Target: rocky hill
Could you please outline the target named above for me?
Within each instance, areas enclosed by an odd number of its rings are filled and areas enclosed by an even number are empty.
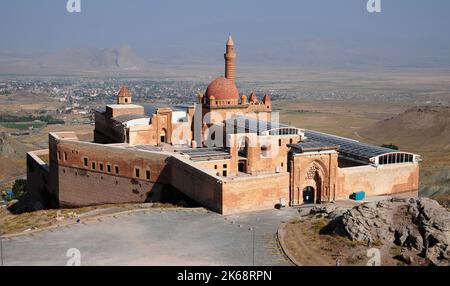
[[[425,107],[416,107],[409,109],[403,113],[388,119],[379,122],[359,132],[362,137],[367,138],[376,142],[385,143],[392,143],[401,147],[407,146],[408,149],[413,149],[420,150],[437,148],[450,151],[450,107],[436,106],[427,106]]]
[[[336,234],[347,237],[354,241],[362,242],[382,248],[384,253],[392,255],[392,249],[399,248],[398,253],[393,254],[395,258],[408,264],[416,264],[419,259],[425,259],[433,265],[450,265],[450,212],[435,201],[427,198],[411,199],[402,199],[398,198],[386,201],[367,203],[348,210],[336,209],[320,209],[312,212],[326,212],[331,221],[321,232],[328,234]]]

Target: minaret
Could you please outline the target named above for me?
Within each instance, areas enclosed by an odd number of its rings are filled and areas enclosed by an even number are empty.
[[[235,80],[235,72],[236,68],[235,65],[235,61],[236,55],[234,51],[234,44],[231,35],[229,35],[227,40],[226,47],[226,53],[224,54],[225,62],[225,78],[226,78],[234,82]]]

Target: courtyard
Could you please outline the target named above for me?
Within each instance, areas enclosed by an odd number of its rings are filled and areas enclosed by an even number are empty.
[[[68,249],[79,249],[81,265],[184,265],[188,266],[203,265],[291,265],[280,249],[275,235],[280,223],[288,221],[297,216],[299,208],[285,208],[281,210],[272,210],[235,215],[222,216],[201,208],[195,209],[152,209],[105,216],[87,220],[82,220],[78,223],[21,235],[3,238],[2,245],[3,264],[7,266],[20,265],[66,265],[71,256],[67,256]]]

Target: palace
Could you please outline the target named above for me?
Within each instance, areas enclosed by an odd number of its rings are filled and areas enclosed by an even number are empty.
[[[353,192],[364,192],[366,196],[407,194],[417,196],[419,182],[419,155],[388,149],[333,135],[299,128],[279,123],[277,114],[273,111],[270,95],[259,96],[253,92],[248,95],[240,94],[236,84],[236,56],[233,39],[229,36],[226,44],[225,61],[225,74],[211,82],[204,93],[197,96],[198,104],[161,107],[145,107],[133,103],[133,93],[125,86],[120,87],[115,104],[110,104],[101,110],[95,110],[94,142],[79,141],[75,132],[53,132],[49,134],[49,149],[27,153],[27,175],[30,191],[38,193],[53,207],[77,207],[102,204],[158,201],[174,192],[180,192],[199,204],[218,213],[227,214],[267,209],[284,206],[329,202],[348,198]],[[50,157],[47,164],[43,159],[44,155]]]

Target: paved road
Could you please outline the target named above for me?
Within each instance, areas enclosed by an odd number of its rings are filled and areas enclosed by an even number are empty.
[[[80,249],[82,265],[254,265],[290,265],[278,248],[275,238],[275,233],[280,222],[289,220],[299,214],[297,209],[287,208],[282,210],[272,210],[239,215],[223,216],[203,210],[171,210],[138,212],[102,218],[101,221],[95,221],[69,226],[3,240],[3,259],[5,265],[65,265],[69,259],[66,255],[68,249],[75,248]]]

